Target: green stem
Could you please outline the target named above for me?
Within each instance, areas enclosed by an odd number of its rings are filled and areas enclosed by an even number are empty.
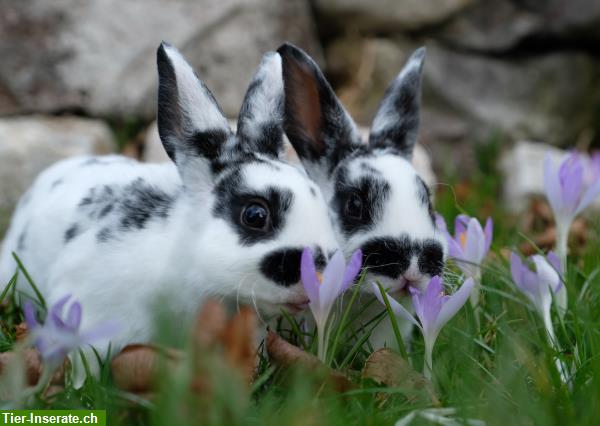
[[[318,342],[317,355],[319,359],[324,363],[326,362],[326,354],[327,352],[325,334],[325,323],[317,323],[317,334]]]

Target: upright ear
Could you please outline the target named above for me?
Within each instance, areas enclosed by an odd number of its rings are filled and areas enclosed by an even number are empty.
[[[361,140],[355,124],[338,99],[316,63],[305,52],[291,44],[287,43],[281,46],[278,51],[282,59],[284,88],[285,92],[285,105],[284,128],[289,139],[309,173],[323,173],[323,167],[328,174],[343,157],[361,145]]]
[[[233,135],[227,122],[212,94],[203,82],[199,80],[191,67],[176,48],[163,42],[157,50],[157,61],[159,80],[157,117],[159,134],[168,155],[175,162],[183,176],[189,174],[208,173],[210,162],[218,158],[225,144]]]
[[[237,132],[239,148],[245,151],[258,152],[276,158],[283,154],[284,150],[283,129],[284,103],[284,96],[281,58],[279,54],[274,52],[270,52],[264,55],[247,91],[239,114]]]
[[[421,83],[421,76],[426,50],[422,46],[412,54],[407,63],[396,78],[387,89],[375,117],[370,131],[369,142],[372,146],[384,148],[391,147],[397,149],[405,156],[410,159],[418,136]]]

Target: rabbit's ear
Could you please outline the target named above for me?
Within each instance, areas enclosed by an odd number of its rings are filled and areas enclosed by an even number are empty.
[[[421,76],[426,51],[423,46],[415,51],[399,74],[387,89],[374,119],[369,136],[369,143],[374,147],[386,148],[390,147],[399,150],[401,154],[410,159],[418,136],[421,88]]]
[[[284,150],[283,129],[284,99],[281,59],[280,55],[274,52],[270,52],[264,55],[247,91],[239,114],[237,132],[239,148],[245,151],[258,152],[278,159]]]
[[[159,79],[158,100],[158,126],[159,134],[168,155],[177,165],[182,174],[187,169],[196,168],[195,173],[205,173],[209,164],[220,156],[226,142],[233,138],[233,134],[225,118],[212,94],[202,81],[198,79],[192,68],[175,47],[163,42],[157,50],[157,62]]]
[[[316,63],[305,52],[291,44],[285,43],[278,50],[283,62],[283,75],[285,94],[285,107],[284,130],[310,175],[312,168],[326,166],[329,173],[345,155],[361,145],[360,137],[355,124],[338,99]]]

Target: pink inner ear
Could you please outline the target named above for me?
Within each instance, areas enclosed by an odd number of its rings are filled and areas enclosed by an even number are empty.
[[[292,59],[284,57],[284,64],[287,68],[287,74],[288,78],[285,82],[288,106],[296,124],[293,131],[302,134],[305,138],[309,140],[318,153],[323,153],[325,147],[321,137],[322,119],[319,91],[316,80],[312,71],[308,66]]]

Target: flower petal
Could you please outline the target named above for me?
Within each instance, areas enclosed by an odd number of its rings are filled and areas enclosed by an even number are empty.
[[[468,224],[464,254],[463,260],[477,264],[481,263],[485,254],[485,237],[482,228],[476,218],[471,218]]]
[[[518,255],[513,252],[512,251],[510,260],[511,268],[511,273],[513,280],[517,287],[529,297],[534,297],[537,293],[537,275],[527,267]]]
[[[545,294],[560,288],[561,282],[560,276],[553,266],[549,264],[545,257],[540,255],[533,255],[532,259],[536,266],[536,271],[539,284],[539,290],[540,295],[545,296]]]
[[[66,325],[62,319],[62,311],[64,306],[71,297],[70,293],[57,301],[51,308],[49,313],[49,317],[57,328],[63,329]],[[49,321],[47,317],[46,322]]]
[[[459,214],[455,219],[454,235],[456,240],[460,242],[460,235],[466,232],[470,217],[464,214]]]
[[[346,266],[344,275],[342,281],[342,287],[345,291],[354,281],[360,271],[362,264],[362,259],[363,255],[361,250],[359,249],[353,253],[347,266]]]
[[[386,292],[387,298],[391,308],[395,315],[401,317],[415,325],[420,328],[421,327],[414,317],[407,309],[389,295]],[[381,293],[380,289],[376,283],[372,283],[373,292],[381,304],[385,307],[385,302]]]
[[[319,289],[320,282],[316,273],[316,269],[311,249],[307,247],[302,251],[300,273],[301,271],[301,278],[306,294],[311,302],[318,303]]]
[[[578,206],[574,214],[575,216],[587,208],[596,198],[600,197],[600,179],[596,180],[584,193]]]
[[[556,254],[552,251],[551,251],[546,255],[547,259],[549,262],[560,275],[564,274],[563,267],[560,260]]]
[[[439,330],[459,311],[469,298],[469,297],[474,286],[474,280],[471,278],[467,278],[455,293],[445,300],[442,306],[435,322],[435,329]]]
[[[323,281],[319,288],[319,301],[322,316],[327,316],[335,300],[344,289],[342,287],[345,270],[345,263],[344,256],[341,251],[338,250],[330,260],[323,273]]]
[[[574,215],[579,203],[583,186],[583,165],[578,154],[572,153],[563,161],[560,167],[559,172],[560,191],[564,210]]]
[[[544,175],[544,190],[547,198],[556,217],[561,210],[563,206],[560,189],[560,181],[555,169],[550,151],[548,151],[545,157],[543,169]]]
[[[486,221],[485,228],[484,227],[485,247],[485,251],[486,255],[488,253],[490,249],[493,236],[493,222],[491,217],[488,217]]]
[[[417,295],[421,306],[422,317],[420,317],[423,328],[426,330],[433,324],[438,316],[442,305],[443,289],[442,280],[438,275],[431,278],[431,279],[423,295]]]
[[[32,330],[36,328],[40,325],[37,320],[35,312],[35,309],[33,305],[30,301],[26,301],[23,306],[23,309],[25,320],[29,330]]]
[[[78,330],[81,322],[82,310],[80,302],[74,302],[71,306],[68,313],[67,318],[65,321],[65,326],[74,331]]]

